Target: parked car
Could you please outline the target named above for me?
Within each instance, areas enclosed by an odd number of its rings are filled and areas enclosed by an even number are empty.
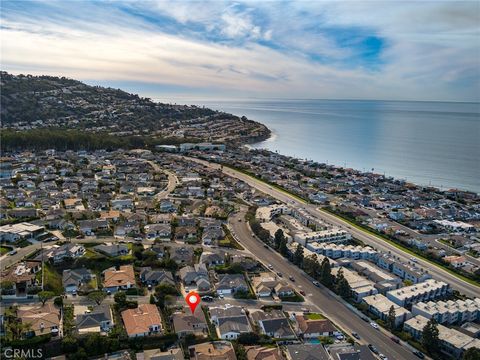
[[[277,274],[279,277],[283,277],[283,274],[281,272],[277,272]]]
[[[312,282],[315,286],[320,287],[320,283],[317,281],[312,281]]]
[[[300,290],[299,293],[304,296],[306,296],[306,294],[304,290]]]
[[[11,251],[7,254],[11,256],[12,256],[16,254],[17,254],[17,250],[15,249]]]
[[[396,337],[392,336],[391,339],[393,341],[398,344],[400,343],[400,339]]]
[[[368,348],[371,349],[369,350],[375,354],[378,354],[379,353],[377,349],[374,345],[370,344],[368,344]]]
[[[382,360],[388,360],[388,359],[384,354],[380,353],[379,356]]]
[[[421,359],[424,359],[425,357],[425,355],[421,352],[417,350],[418,351],[414,351],[413,354]]]
[[[272,264],[268,264],[268,267],[269,269],[273,269],[273,265]]]
[[[352,336],[357,339],[360,339],[360,337],[357,332],[352,332]]]
[[[293,276],[289,276],[289,280],[293,282],[295,282],[295,278]]]
[[[371,323],[370,321],[370,325],[375,329],[378,330],[379,328],[378,324],[372,321]]]
[[[215,299],[211,296],[205,295],[207,296],[202,296],[201,299],[206,302],[211,302]]]

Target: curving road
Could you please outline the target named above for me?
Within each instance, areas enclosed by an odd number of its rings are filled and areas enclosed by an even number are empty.
[[[183,157],[208,167],[221,170],[225,174],[243,181],[252,187],[269,195],[278,200],[289,204],[296,207],[303,208],[312,215],[326,222],[348,231],[356,238],[380,251],[389,252],[394,255],[405,261],[409,261],[412,255],[392,245],[381,238],[360,229],[351,226],[344,220],[324,211],[320,210],[314,205],[308,204],[287,193],[273,187],[259,180],[233,169],[222,166],[218,164],[195,158],[187,157]],[[445,270],[426,261],[420,258],[416,257],[416,263],[427,269],[434,278],[448,283],[453,288],[470,297],[478,297],[480,293],[480,286],[469,283],[453,275]]]

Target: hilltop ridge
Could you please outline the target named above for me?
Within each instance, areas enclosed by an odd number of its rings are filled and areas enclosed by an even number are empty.
[[[183,138],[191,140],[238,143],[250,143],[268,138],[270,130],[264,125],[246,118],[198,106],[157,103],[149,99],[117,89],[86,85],[79,81],[62,77],[22,75],[14,75],[1,71],[1,108],[2,128],[17,131],[26,131],[42,129],[54,129],[75,130],[119,136],[148,136],[154,139]]]

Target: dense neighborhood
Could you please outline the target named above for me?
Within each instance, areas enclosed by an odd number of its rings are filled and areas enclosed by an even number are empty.
[[[466,296],[414,260],[400,261],[395,255],[365,244],[346,230],[314,216],[291,202],[284,202],[222,172],[222,167],[208,167],[193,158],[208,160],[257,173],[272,186],[278,186],[334,210],[358,216],[362,222],[388,234],[438,256],[463,272],[478,277],[477,241],[479,205],[477,194],[422,189],[372,174],[364,174],[251,150],[204,145],[196,146],[160,147],[155,151],[141,149],[108,151],[47,151],[5,153],[2,161],[0,185],[1,191],[1,333],[6,345],[41,346],[49,358],[156,359],[164,358],[239,359],[365,359],[386,358],[377,347],[335,321],[335,314],[321,312],[315,293],[301,285],[296,273],[284,273],[244,245],[241,230],[271,256],[288,259],[287,264],[306,275],[316,291],[329,292],[334,300],[351,306],[352,316],[368,322],[374,331],[383,328],[393,334],[391,342],[402,342],[420,357],[425,351],[435,358],[460,358],[480,347],[480,298]],[[193,314],[183,299],[191,290],[200,294],[202,301]],[[425,332],[433,333],[438,354],[429,350]],[[430,230],[416,227],[416,223],[431,226]],[[453,238],[463,246],[451,246]],[[404,214],[402,221],[393,214]]]

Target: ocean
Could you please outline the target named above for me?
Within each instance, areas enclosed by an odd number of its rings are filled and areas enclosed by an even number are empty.
[[[264,148],[282,154],[365,171],[372,171],[423,185],[431,185],[443,188],[456,188],[480,192],[480,103],[387,101],[315,100],[283,100],[224,100],[220,101],[188,100],[190,104],[204,105],[211,108],[239,115],[244,115],[253,120],[263,123],[272,130],[272,137],[265,141],[252,145],[253,148]]]

